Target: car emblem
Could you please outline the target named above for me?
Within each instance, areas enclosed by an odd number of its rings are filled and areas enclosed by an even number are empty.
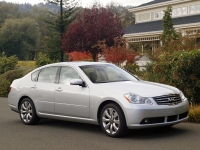
[[[171,102],[175,101],[174,100],[174,98],[169,98],[168,100]]]

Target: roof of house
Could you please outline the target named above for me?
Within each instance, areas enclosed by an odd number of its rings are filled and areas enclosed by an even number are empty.
[[[139,7],[151,5],[164,2],[171,1],[169,0],[154,0],[140,5],[138,6],[136,7]]]
[[[156,21],[141,23],[135,24],[131,26],[127,27],[124,28],[124,33],[127,34],[138,33],[147,32],[158,31],[163,30],[162,25],[162,20],[158,20],[160,21]],[[193,23],[197,23],[199,22],[200,24],[200,15],[192,15],[194,16],[189,16],[177,18],[173,18],[173,21],[174,25],[189,24]]]

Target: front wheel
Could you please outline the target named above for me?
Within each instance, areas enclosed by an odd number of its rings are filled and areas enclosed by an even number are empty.
[[[23,123],[27,125],[30,125],[37,124],[39,121],[40,120],[36,113],[36,111],[33,103],[32,100],[28,99],[30,98],[25,98],[25,100],[24,98],[20,104],[19,113],[20,113],[20,117]]]
[[[119,137],[124,135],[125,133],[126,135],[127,130],[126,121],[123,112],[119,106],[113,103],[105,105],[101,112],[100,120],[101,126],[103,130],[108,136],[115,137]]]

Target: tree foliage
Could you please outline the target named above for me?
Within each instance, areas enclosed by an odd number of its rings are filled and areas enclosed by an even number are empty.
[[[180,38],[173,40],[172,38],[168,43],[167,41],[167,45],[162,47],[159,47],[154,54],[154,56],[152,58],[156,60],[158,56],[164,53],[168,53],[169,55],[174,52],[177,51],[188,51],[196,49],[200,49],[200,44],[197,39],[198,39],[200,35],[200,31],[197,30],[196,32],[190,31],[186,32],[188,33],[184,35],[183,36],[181,31],[180,30],[179,37]]]
[[[122,23],[122,26],[125,27],[130,26],[134,24],[135,24],[135,14],[134,16],[133,12],[128,11],[128,9],[126,7],[113,3],[110,4],[111,9],[113,9],[113,10],[119,17]]]
[[[69,60],[72,61],[80,61],[91,60],[92,58],[91,54],[81,52],[77,52],[76,51],[69,53]]]
[[[183,92],[189,100],[195,103],[200,103],[199,92],[200,94],[200,70],[198,69],[200,64],[200,50],[192,50],[188,51],[174,51],[174,52],[170,54],[168,53],[164,53],[158,57],[157,61],[153,64],[151,69],[147,72],[152,74],[151,75],[153,76],[149,76],[148,80],[162,83],[174,86],[178,88],[183,91]]]
[[[38,67],[52,63],[54,62],[50,59],[49,58],[47,55],[41,52],[39,52],[37,58],[36,62],[36,66]]]
[[[19,10],[18,6],[11,3],[7,3],[3,1],[4,2],[0,1],[0,28],[1,26],[4,22],[6,19],[12,19],[17,18],[19,14]]]
[[[63,50],[68,53],[75,51],[90,53],[92,55],[93,61],[97,61],[97,56],[103,51],[94,46],[98,43],[98,41],[104,40],[106,41],[106,45],[111,46],[114,44],[113,38],[117,37],[121,37],[123,35],[123,31],[120,19],[118,17],[109,6],[105,8],[97,5],[93,5],[92,8],[86,8],[82,11],[78,13],[76,22],[71,25],[68,29],[63,36],[62,43]]]
[[[36,20],[28,18],[25,18],[21,19],[6,19],[4,23],[0,29],[0,52],[5,52],[7,56],[10,56],[15,55],[21,60],[33,60],[35,56],[35,51],[37,47],[39,33],[38,28],[38,24],[34,21]]]
[[[172,8],[170,5],[166,8],[168,9],[164,11],[163,24],[163,31],[161,41],[162,39],[163,46],[168,46],[168,42],[171,40],[176,40],[178,37],[178,35],[175,30],[173,26],[172,15]]]
[[[63,34],[70,24],[74,21],[75,17],[75,12],[77,11],[76,4],[76,0],[46,0],[49,2],[53,5],[59,5],[60,9],[60,11],[56,13],[52,13],[50,10],[50,18],[48,19],[44,19],[44,21],[48,24],[47,28],[49,32],[48,36],[45,39],[45,43],[47,47],[47,49],[46,51],[42,51],[48,53],[51,59],[54,60],[58,60],[58,59],[62,62],[64,59],[64,53],[62,49],[62,45],[61,41]]]
[[[126,64],[131,64],[135,62],[137,53],[133,50],[127,49],[126,45],[126,41],[122,39],[118,38],[115,38],[114,41],[114,45],[110,47],[105,44],[105,40],[101,42],[98,43],[100,44],[97,44],[100,49],[102,49],[103,52],[102,53],[103,58],[108,62],[114,63],[115,64],[119,66],[124,62],[128,63]]]
[[[18,60],[16,56],[13,56],[7,57],[4,52],[1,54],[0,55],[0,74],[2,74],[8,71],[9,70],[10,70],[14,69],[17,64]]]

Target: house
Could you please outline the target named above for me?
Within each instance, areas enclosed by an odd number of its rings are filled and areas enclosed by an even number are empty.
[[[131,12],[134,12],[135,16],[135,24],[131,26],[124,28],[125,33],[123,37],[127,39],[128,43],[135,43],[140,44],[140,48],[142,52],[142,54],[145,50],[145,46],[148,42],[148,50],[149,48],[153,54],[158,45],[160,45],[160,38],[163,31],[162,24],[162,19],[164,14],[164,10],[166,10],[168,5],[172,5],[172,15],[174,26],[174,27],[177,31],[181,31],[183,35],[187,34],[188,31],[193,32],[195,33],[199,28],[200,30],[200,0],[155,0],[138,6],[128,10]]]

